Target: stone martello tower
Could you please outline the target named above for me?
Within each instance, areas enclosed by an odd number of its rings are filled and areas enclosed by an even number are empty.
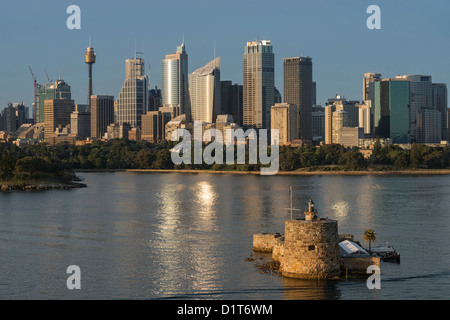
[[[292,219],[285,222],[285,235],[283,252],[283,256],[280,260],[280,270],[283,276],[294,278],[313,279],[334,279],[339,277],[340,273],[340,252],[338,242],[338,234],[337,221],[326,218],[319,218],[311,198],[308,204],[308,210],[304,212],[305,218]]]

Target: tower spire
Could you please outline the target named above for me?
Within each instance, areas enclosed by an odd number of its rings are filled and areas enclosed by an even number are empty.
[[[96,56],[94,52],[94,50],[91,46],[91,37],[89,37],[89,46],[87,49],[85,56],[85,63],[88,64],[89,68],[89,78],[88,97],[88,102],[90,106],[90,99],[93,93],[92,86],[92,66],[96,61]]]

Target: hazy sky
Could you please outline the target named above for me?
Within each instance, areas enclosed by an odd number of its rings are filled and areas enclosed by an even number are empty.
[[[88,87],[88,66],[83,62],[90,35],[98,59],[93,70],[94,93],[117,96],[124,80],[125,59],[134,57],[135,41],[140,52],[144,48],[146,69],[151,68],[150,81],[151,87],[161,87],[161,62],[165,55],[175,52],[184,35],[189,61],[189,73],[214,59],[214,40],[216,44],[216,55],[222,58],[221,78],[242,84],[242,55],[247,41],[262,39],[271,40],[275,55],[275,86],[283,92],[282,65],[283,58],[304,55],[313,57],[313,76],[317,84],[317,101],[321,104],[338,93],[349,99],[358,100],[362,99],[362,77],[365,72],[379,72],[384,77],[393,77],[398,74],[425,74],[433,76],[433,82],[450,83],[450,18],[450,2],[446,0],[421,1],[415,0],[281,0],[277,1],[257,0],[240,0],[106,1],[92,0],[2,1],[0,5],[1,48],[0,53],[0,109],[6,106],[7,102],[23,102],[30,107],[33,100],[33,82],[28,65],[32,67],[39,83],[47,83],[46,70],[52,80],[57,80],[61,69],[61,77],[72,87],[72,96],[76,103],[86,103]],[[81,7],[81,30],[70,30],[66,28],[67,7],[73,4]],[[374,4],[381,8],[381,30],[369,30],[365,24],[370,15],[366,13],[367,7]]]

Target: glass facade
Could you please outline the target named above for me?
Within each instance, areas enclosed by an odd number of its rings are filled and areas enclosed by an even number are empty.
[[[274,55],[272,47],[269,40],[260,40],[262,41],[248,42],[243,57],[243,125],[247,128],[263,128],[270,129],[270,110],[274,103],[275,93],[274,88]]]
[[[147,112],[149,97],[149,83],[147,75],[144,74],[144,62],[143,58],[127,59],[126,62],[126,79],[117,98],[117,116],[116,123],[120,125],[127,124],[133,127],[141,128],[141,116]]]
[[[71,100],[71,89],[69,85],[65,81],[61,80],[57,80],[55,83],[51,83],[43,85],[38,85],[37,90],[37,106],[36,123],[44,123],[44,106],[45,100],[60,99]]]
[[[162,103],[163,107],[176,107],[179,111],[180,114],[185,114],[189,120],[191,115],[188,88],[189,90],[188,81],[188,56],[185,49],[185,43],[177,47],[177,53],[166,55],[162,63]]]
[[[390,138],[393,144],[405,144],[409,142],[409,81],[405,80],[382,79],[384,80],[375,82],[375,97],[374,112],[375,134],[377,137],[386,139]]]
[[[305,140],[312,140],[312,108],[314,101],[313,95],[315,90],[312,79],[313,79],[312,58],[310,57],[294,57],[290,58],[284,58],[283,65],[284,102],[296,105],[299,113],[298,124],[299,138]]]

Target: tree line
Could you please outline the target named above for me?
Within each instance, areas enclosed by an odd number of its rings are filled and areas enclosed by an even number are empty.
[[[17,179],[37,179],[48,176],[73,177],[72,173],[77,170],[120,169],[180,169],[203,170],[260,171],[261,163],[253,164],[189,164],[173,165],[170,149],[175,146],[178,142],[164,141],[157,144],[146,142],[138,142],[125,139],[118,139],[109,141],[94,141],[93,143],[79,146],[68,144],[49,145],[44,143],[19,147],[5,142],[0,144],[0,180]],[[331,144],[318,147],[295,147],[284,146],[280,147],[279,162],[279,171],[293,171],[301,169],[312,170],[390,170],[419,169],[423,168],[434,169],[450,168],[450,148],[435,147],[418,144],[412,144],[410,151],[395,145],[383,146],[377,141],[370,158],[366,159],[357,147],[350,149],[338,144]]]

